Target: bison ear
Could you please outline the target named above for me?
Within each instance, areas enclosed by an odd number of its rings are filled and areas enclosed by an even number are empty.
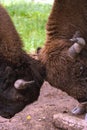
[[[29,85],[31,85],[36,82],[34,80],[30,81],[26,81],[22,79],[19,79],[15,81],[14,86],[16,89],[21,90],[25,89],[29,87]]]
[[[77,38],[70,39],[71,42],[74,42],[74,44],[69,48],[68,53],[70,57],[75,58],[82,50],[86,44],[85,40],[81,37],[77,37]]]

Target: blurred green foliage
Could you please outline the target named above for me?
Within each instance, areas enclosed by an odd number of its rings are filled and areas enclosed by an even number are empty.
[[[39,46],[43,46],[43,45],[45,41],[46,36],[45,27],[49,13],[51,9],[51,5],[45,4],[36,3],[32,2],[27,2],[23,0],[16,0],[18,1],[14,0],[15,1],[11,0],[10,1],[10,3],[6,1],[9,1],[7,0],[1,0],[0,2],[3,4],[9,13],[14,23],[16,28],[19,33],[22,40],[24,44],[24,48],[27,52],[31,52],[35,51],[35,49]]]

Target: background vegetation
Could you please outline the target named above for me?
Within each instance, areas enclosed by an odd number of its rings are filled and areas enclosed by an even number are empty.
[[[35,50],[38,46],[42,46],[44,44],[45,40],[45,27],[47,20],[51,7],[51,5],[47,4],[43,4],[31,2],[27,2],[24,0],[0,0],[0,4],[1,2],[5,7],[9,13],[14,23],[16,28],[20,35],[23,41],[24,45],[24,49],[28,52],[34,52]]]

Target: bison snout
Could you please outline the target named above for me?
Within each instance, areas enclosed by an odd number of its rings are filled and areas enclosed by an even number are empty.
[[[30,81],[26,81],[22,79],[19,79],[15,81],[14,86],[16,89],[21,90],[28,88],[27,87],[35,82],[34,80]]]

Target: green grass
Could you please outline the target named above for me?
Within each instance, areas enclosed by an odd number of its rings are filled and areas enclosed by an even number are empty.
[[[3,0],[2,1],[2,2],[7,10],[8,10],[9,13],[14,23],[16,28],[20,35],[22,39],[24,44],[24,48],[27,52],[31,52],[35,51],[35,49],[39,46],[43,46],[43,45],[45,41],[46,36],[44,35],[46,35],[45,31],[45,27],[47,20],[51,7],[51,5],[35,3],[27,2],[27,3],[22,0],[19,2],[15,1],[14,3],[13,0],[8,4],[5,3],[5,0],[4,1],[4,3]]]

